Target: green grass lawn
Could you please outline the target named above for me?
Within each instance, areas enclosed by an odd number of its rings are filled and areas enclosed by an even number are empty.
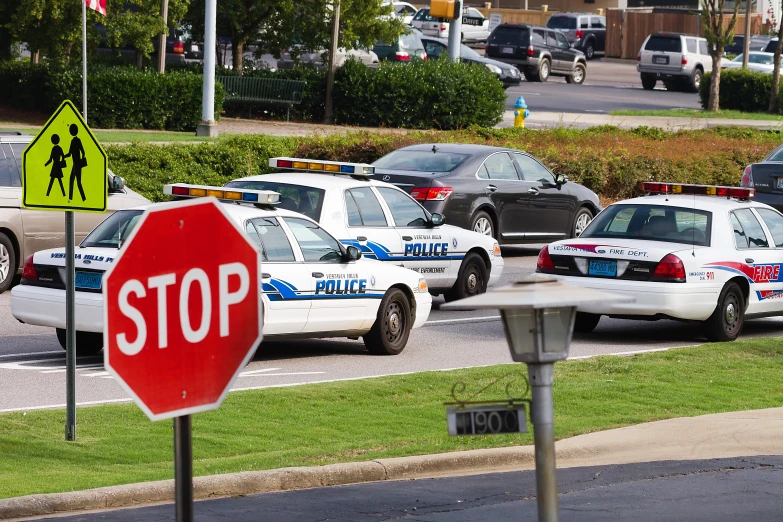
[[[93,130],[93,133],[101,144],[143,142],[182,142],[213,141],[228,136],[224,134],[216,138],[196,137],[195,133],[187,132],[159,131],[127,130]],[[6,124],[0,130],[20,130],[32,134],[36,134],[40,128],[14,128]]]
[[[779,121],[783,122],[783,115],[774,115],[763,113],[753,113],[730,110],[720,110],[714,112],[696,109],[671,109],[669,110],[650,110],[646,111],[640,110],[617,110],[609,112],[611,115],[620,116],[651,116],[674,117],[699,118],[715,118],[738,119]]]
[[[476,390],[507,372],[520,376],[527,373],[520,364],[261,390],[231,393],[219,410],[193,416],[194,475],[202,475],[372,459],[533,443],[531,434],[448,438],[443,402],[450,401],[451,386],[460,380],[468,384],[468,390]],[[556,428],[558,438],[667,418],[782,406],[783,400],[783,343],[778,339],[757,339],[749,341],[712,345],[625,357],[609,356],[556,364],[555,394]],[[172,421],[150,422],[134,404],[120,404],[77,409],[77,442],[63,441],[65,410],[0,414],[0,498],[37,493],[60,492],[173,477]],[[501,384],[482,395],[483,399],[505,397]]]

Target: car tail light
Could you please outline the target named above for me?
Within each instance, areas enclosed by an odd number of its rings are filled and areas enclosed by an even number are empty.
[[[485,53],[488,53],[489,49],[489,45],[487,45],[489,44],[485,45]]]
[[[741,187],[753,187],[754,185],[752,175],[752,168],[749,164],[745,169],[741,178]]]
[[[429,188],[423,187],[425,188],[414,188],[410,193],[411,197],[419,201],[444,201],[453,191],[453,187],[435,187]]]
[[[448,27],[449,26],[445,23],[442,23],[441,22],[439,31],[443,32],[447,31]]]
[[[544,246],[541,250],[538,257],[537,264],[537,271],[541,272],[546,271],[554,271],[555,269],[553,262],[549,254],[548,246]]]
[[[584,33],[583,32],[580,28],[579,30],[577,30],[575,34],[577,40],[582,38]]]
[[[422,59],[423,61],[427,61],[428,57],[425,51],[424,53],[423,51],[422,55]]]
[[[533,46],[531,45],[527,47],[527,56],[533,56],[535,51]]]
[[[640,62],[641,60],[641,53],[637,54],[636,60]]]
[[[38,281],[38,277],[33,262],[33,255],[31,255],[26,258],[24,266],[22,279],[26,281]]]
[[[184,52],[184,46],[182,42],[174,42],[173,47],[173,53],[176,54],[183,54]]]
[[[676,256],[672,254],[668,254],[659,262],[651,277],[651,281],[666,282],[685,282],[686,275],[682,261]]]
[[[681,64],[683,65],[687,65],[688,64],[688,60],[687,56],[683,55],[681,60]]]
[[[410,54],[404,51],[397,51],[395,54],[395,60],[398,61],[410,61]]]

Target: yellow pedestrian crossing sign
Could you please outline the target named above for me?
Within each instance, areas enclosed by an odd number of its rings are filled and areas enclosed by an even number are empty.
[[[107,207],[108,183],[108,163],[106,154],[72,103],[66,99],[59,107],[23,153],[23,207],[32,209],[86,212],[105,212]]]

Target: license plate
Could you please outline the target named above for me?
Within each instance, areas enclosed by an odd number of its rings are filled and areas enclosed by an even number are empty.
[[[654,56],[654,63],[656,64],[660,64],[665,65],[669,63],[669,58],[665,56]]]
[[[612,277],[616,276],[617,270],[617,266],[616,261],[596,260],[590,260],[589,262],[588,275],[604,276],[608,276]]]
[[[92,289],[100,289],[102,281],[102,274],[94,272],[85,272],[77,271],[75,275],[75,285],[77,288]]]
[[[783,178],[779,177],[778,176],[776,183],[776,188],[779,189],[783,189]]]
[[[514,48],[512,47],[505,47],[501,48],[501,53],[508,54],[513,54],[514,52]]]

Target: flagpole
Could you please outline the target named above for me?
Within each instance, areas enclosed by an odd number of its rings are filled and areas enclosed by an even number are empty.
[[[86,40],[87,34],[86,11],[86,0],[82,0],[82,35],[83,39],[82,44],[82,76],[83,112],[83,118],[86,125],[87,122],[87,45]]]

